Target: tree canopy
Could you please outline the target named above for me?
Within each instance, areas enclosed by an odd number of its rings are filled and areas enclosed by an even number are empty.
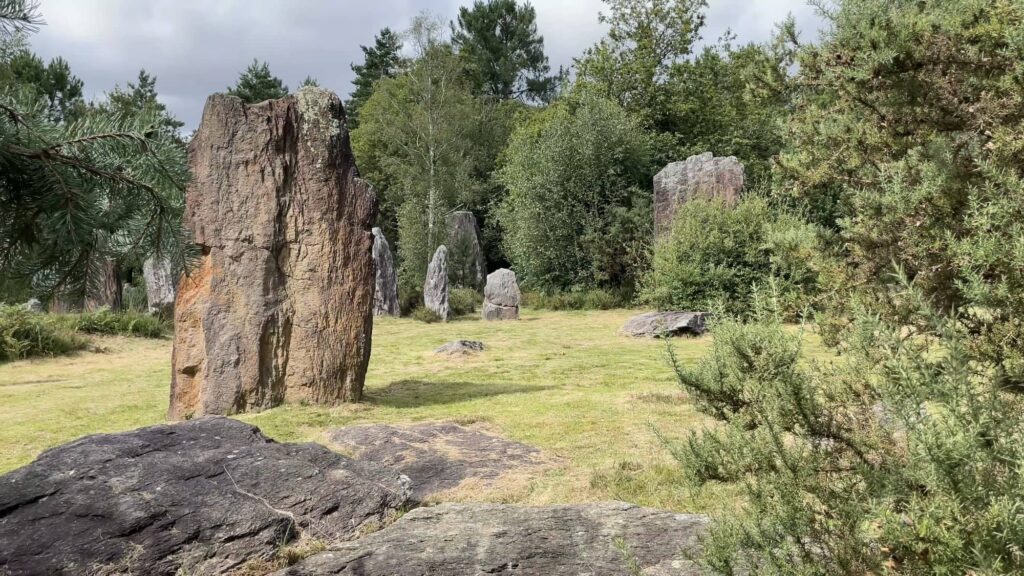
[[[241,74],[235,86],[227,88],[227,93],[240,98],[247,103],[255,103],[286,96],[289,92],[283,81],[272,74],[267,62],[260,62],[255,59]]]

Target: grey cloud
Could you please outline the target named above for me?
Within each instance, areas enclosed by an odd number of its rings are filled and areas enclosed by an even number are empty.
[[[140,67],[157,76],[161,100],[192,129],[198,122],[207,94],[226,89],[253,58],[269,61],[272,71],[292,87],[308,75],[314,76],[324,86],[346,97],[351,89],[350,63],[361,60],[360,44],[371,44],[375,33],[385,26],[403,30],[413,16],[425,10],[449,21],[463,2],[456,0],[373,0],[369,2],[349,0],[218,0],[43,0],[41,9],[47,25],[31,39],[34,50],[46,59],[62,55],[85,83],[88,96],[99,97],[117,85],[134,79]],[[567,64],[604,34],[596,18],[603,5],[600,0],[534,0],[540,27],[553,68]],[[803,0],[711,0],[704,37],[711,42],[729,27],[744,41],[766,39],[774,24],[792,10],[805,30],[814,30],[820,24]]]

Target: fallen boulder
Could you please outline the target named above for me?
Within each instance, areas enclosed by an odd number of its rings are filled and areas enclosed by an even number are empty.
[[[413,500],[424,501],[444,491],[454,489],[467,480],[473,481],[475,489],[485,489],[517,475],[535,476],[551,465],[553,461],[543,455],[539,449],[475,429],[448,422],[428,422],[404,426],[377,424],[353,426],[334,430],[329,435],[329,439],[347,452],[351,452],[356,460],[380,465],[410,479]]]
[[[482,316],[484,320],[517,320],[519,316],[519,310],[521,295],[515,274],[512,270],[501,268],[488,275],[484,293],[484,301],[482,309]]]
[[[654,177],[654,217],[655,237],[659,238],[672,229],[674,218],[679,206],[695,198],[714,199],[721,199],[731,204],[737,201],[744,185],[744,167],[736,157],[714,157],[711,151],[703,154],[689,157],[685,161],[670,163]]]
[[[435,355],[447,355],[451,356],[468,355],[484,351],[486,347],[483,342],[466,340],[456,340],[447,343],[438,348],[434,352]]]
[[[442,244],[436,250],[429,264],[424,287],[424,306],[439,316],[444,322],[451,318],[449,298],[449,289],[447,259],[447,248]]]
[[[279,572],[276,576],[421,576],[425,575],[470,576],[489,574],[524,576],[581,575],[596,576],[621,576],[627,574],[670,576],[696,576],[703,572],[684,555],[699,552],[698,540],[708,522],[704,516],[669,513],[617,502],[592,504],[534,507],[494,504],[446,504],[413,510],[388,527],[354,542],[342,543]]]
[[[189,160],[192,176],[187,190],[184,222],[203,252],[197,267],[179,283],[175,306],[175,332],[169,417],[178,420],[208,414],[228,414],[272,408],[288,400],[327,405],[360,400],[371,349],[374,285],[371,224],[376,212],[376,199],[370,187],[360,179],[350,146],[342,103],[332,92],[307,86],[287,97],[249,105],[231,95],[217,94],[208,98],[199,127],[189,144]]]
[[[379,316],[400,316],[400,309],[397,291],[397,276],[389,243],[379,227],[373,227],[372,232],[374,239],[372,250],[375,272],[374,315]]]
[[[632,317],[626,323],[619,331],[626,335],[636,337],[671,337],[683,335],[702,335],[706,330],[706,325],[709,314],[704,312],[651,312]]]
[[[408,485],[397,473],[354,461],[315,444],[281,444],[267,438],[256,427],[233,419],[213,417],[119,433],[89,436],[42,453],[33,463],[0,477],[0,573],[11,576],[55,574],[223,574],[253,559],[270,559],[283,544],[304,534],[328,541],[353,537],[364,525],[386,522],[408,500]]]

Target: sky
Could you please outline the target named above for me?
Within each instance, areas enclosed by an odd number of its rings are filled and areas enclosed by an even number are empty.
[[[272,72],[293,89],[308,75],[346,99],[352,88],[350,63],[363,61],[360,45],[372,45],[375,34],[384,27],[404,31],[412,17],[426,10],[447,22],[454,19],[459,6],[471,2],[467,0],[41,0],[41,13],[46,24],[30,40],[33,50],[46,60],[60,55],[70,62],[72,72],[84,81],[87,98],[100,98],[114,87],[135,79],[140,67],[156,77],[160,100],[191,130],[198,124],[206,97],[233,85],[240,73],[254,58],[269,62]],[[767,40],[775,24],[792,12],[805,39],[813,39],[822,23],[807,0],[709,0],[703,42],[714,42],[727,29],[736,34],[739,42]],[[604,5],[601,0],[532,0],[552,69],[571,64],[574,57],[603,37],[604,30],[597,17]]]

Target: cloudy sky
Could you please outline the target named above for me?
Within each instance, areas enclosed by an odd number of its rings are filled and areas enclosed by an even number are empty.
[[[401,31],[420,11],[429,11],[448,22],[465,0],[41,0],[41,11],[46,24],[31,40],[33,49],[45,59],[60,55],[70,62],[73,72],[85,82],[87,97],[100,97],[114,86],[134,79],[140,67],[157,76],[160,98],[191,130],[198,122],[206,96],[233,84],[241,70],[255,58],[268,61],[273,72],[293,88],[308,74],[320,80],[320,84],[346,97],[351,89],[350,63],[361,61],[359,46],[371,44],[375,33],[385,26]],[[730,28],[742,42],[767,39],[775,22],[793,12],[805,38],[813,38],[821,22],[806,0],[709,0],[708,23],[702,34],[706,41],[713,41]],[[553,69],[566,64],[604,34],[596,16],[602,8],[602,0],[533,0]]]

